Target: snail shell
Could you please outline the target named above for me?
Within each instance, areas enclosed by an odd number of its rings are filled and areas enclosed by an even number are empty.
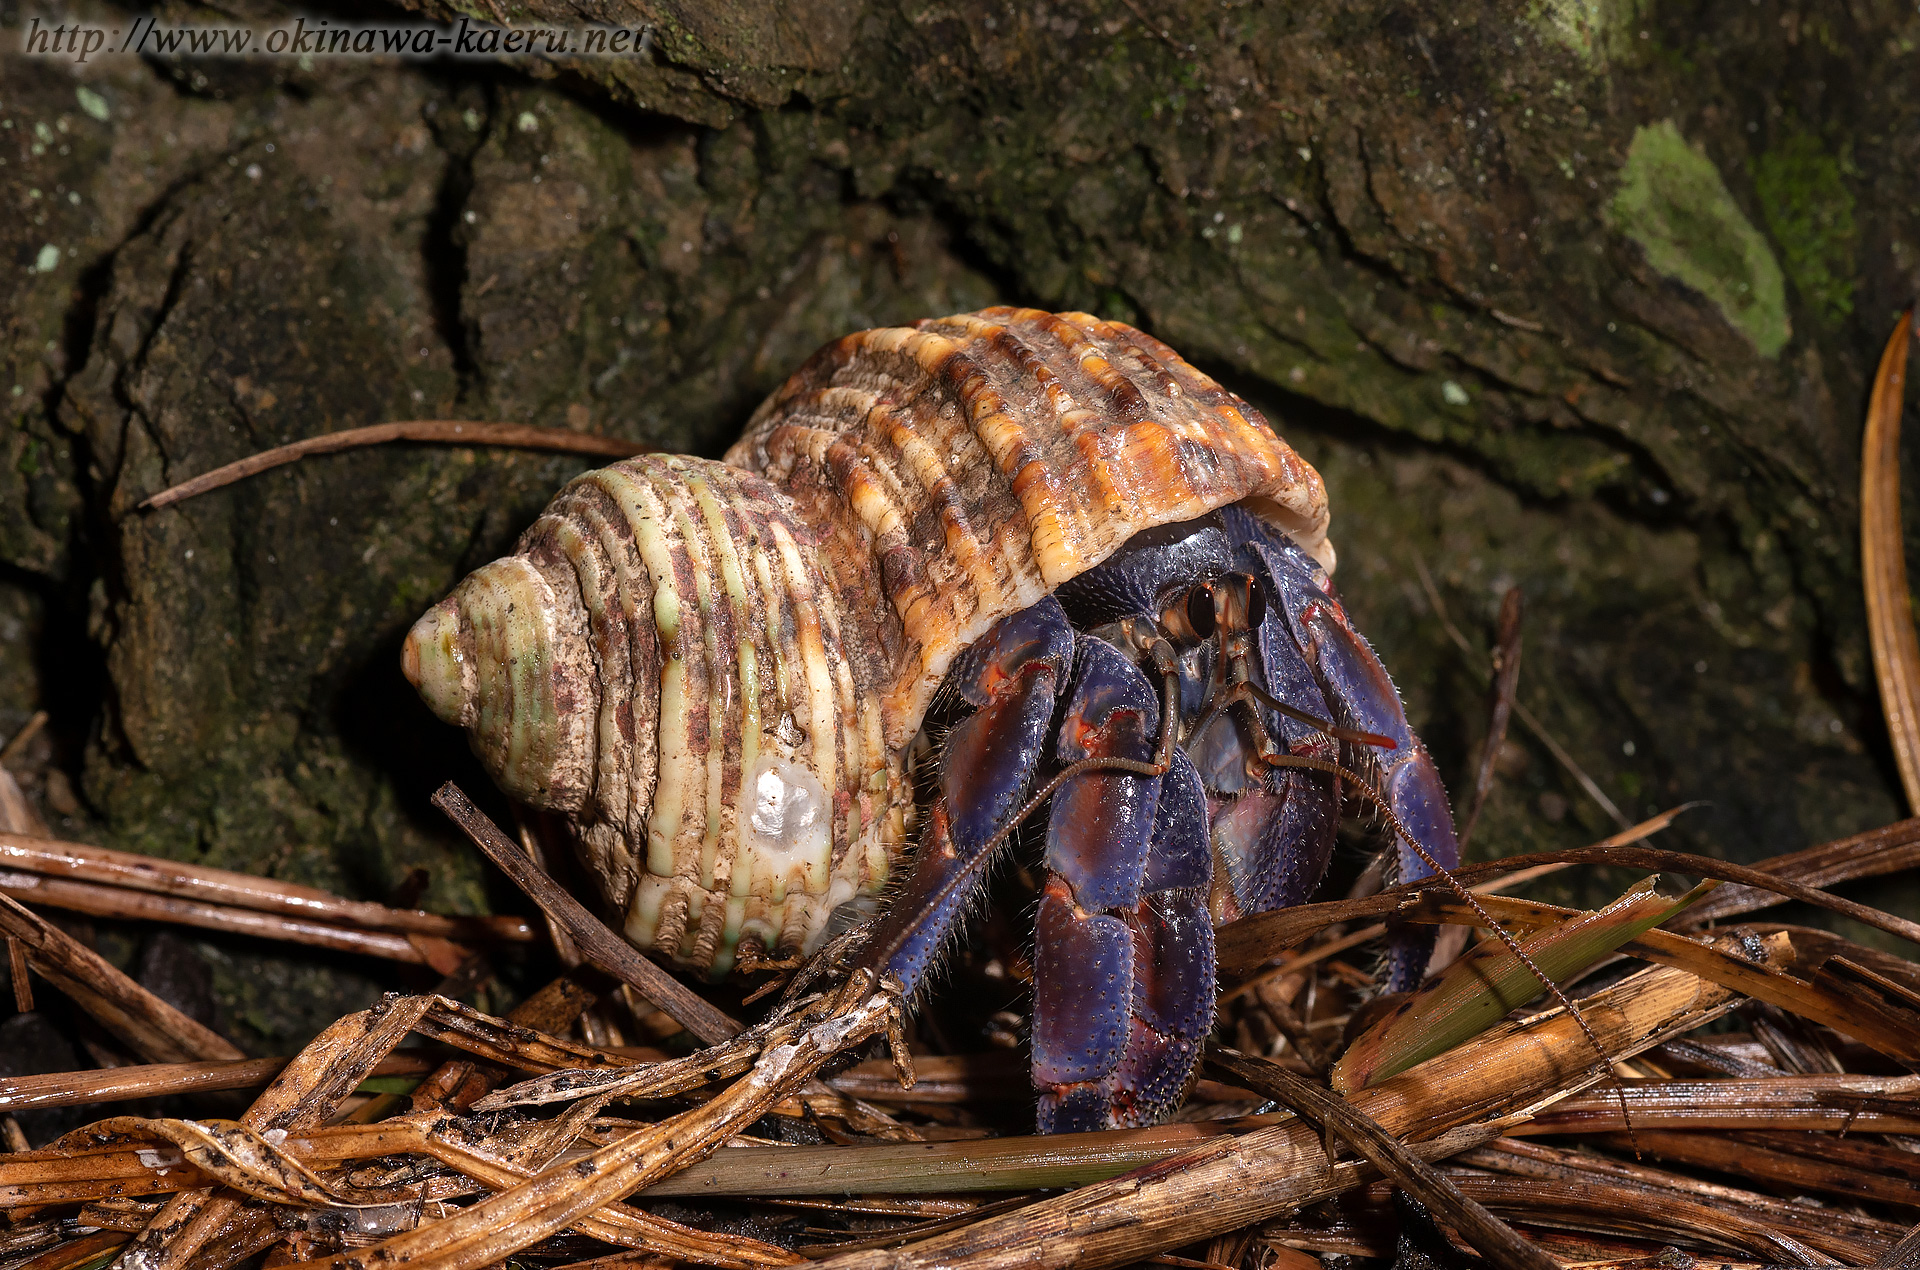
[[[741,951],[811,952],[842,904],[874,905],[909,838],[913,793],[903,763],[928,703],[956,655],[991,626],[1099,563],[1138,532],[1240,502],[1289,533],[1331,570],[1326,497],[1320,478],[1244,403],[1151,336],[1083,314],[999,308],[850,335],[824,348],[762,405],[724,461],[645,455],[579,477],[563,490],[507,557],[479,569],[413,627],[402,654],[405,672],[440,718],[467,729],[476,754],[508,795],[568,818],[590,872],[635,945],[718,977]]]

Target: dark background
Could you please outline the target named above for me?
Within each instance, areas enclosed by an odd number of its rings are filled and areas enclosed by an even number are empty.
[[[462,573],[502,552],[579,461],[523,453],[403,446],[309,461],[155,515],[129,509],[161,487],[267,445],[402,417],[494,419],[587,429],[717,455],[759,399],[820,342],[849,330],[1010,300],[1136,322],[1253,400],[1330,482],[1345,598],[1396,677],[1451,786],[1464,788],[1485,728],[1484,653],[1501,594],[1517,584],[1528,603],[1520,697],[1627,818],[1703,798],[1664,844],[1751,861],[1902,816],[1866,647],[1857,550],[1858,449],[1867,378],[1894,316],[1920,282],[1920,18],[1910,4],[1549,0],[1424,5],[1097,0],[634,3],[500,2],[513,20],[649,26],[646,57],[575,65],[97,58],[85,66],[7,54],[0,74],[0,738],[44,706],[54,721],[14,766],[59,835],[269,874],[380,900],[423,865],[429,908],[518,908],[425,806],[439,780],[480,780],[459,736],[432,721],[397,674],[399,637]],[[228,1029],[246,1047],[277,1051],[386,984],[389,968],[219,939],[199,940]],[[1585,844],[1616,827],[1531,735],[1516,728],[1475,844],[1479,855]],[[281,22],[293,11],[248,2],[153,11],[167,22]],[[1424,564],[1474,654],[1454,646],[1418,578]],[[338,20],[410,17],[373,5],[301,11]],[[1876,883],[1869,899],[1915,912],[1914,890]],[[86,6],[62,14],[123,28],[133,13]],[[0,5],[9,29],[38,11]]]

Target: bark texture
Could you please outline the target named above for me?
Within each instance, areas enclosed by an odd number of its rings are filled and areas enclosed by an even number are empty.
[[[1012,300],[1137,323],[1256,401],[1329,482],[1343,589],[1451,781],[1466,782],[1486,710],[1476,661],[1453,646],[1417,577],[1424,564],[1470,643],[1483,650],[1507,585],[1529,602],[1521,696],[1626,815],[1706,797],[1675,843],[1749,860],[1901,815],[1872,689],[1856,563],[1858,438],[1870,358],[1920,279],[1920,20],[1909,5],[1531,0],[1446,6],[1043,0],[1039,3],[498,3],[511,20],[647,26],[645,56],[568,64],[6,59],[0,81],[0,259],[13,271],[0,322],[0,736],[45,705],[55,724],[19,764],[61,832],[382,897],[417,865],[431,870],[430,905],[486,905],[485,874],[425,808],[430,788],[475,769],[399,679],[395,649],[408,623],[468,569],[503,551],[578,461],[414,446],[310,461],[154,516],[129,510],[157,488],[262,447],[336,428],[407,417],[489,418],[592,429],[717,455],[761,398],[822,341],[852,329]],[[1532,738],[1516,733],[1476,839],[1487,854],[1588,842],[1611,823]],[[224,998],[262,1046],[299,1031],[281,989],[300,964],[216,940]],[[271,3],[163,17],[277,21]],[[496,14],[425,0],[427,17]]]

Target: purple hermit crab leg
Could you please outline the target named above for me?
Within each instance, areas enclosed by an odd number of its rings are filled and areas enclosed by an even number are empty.
[[[1400,881],[1412,881],[1434,875],[1429,859],[1445,871],[1458,867],[1459,850],[1445,788],[1430,755],[1408,726],[1399,698],[1385,670],[1363,638],[1352,628],[1338,603],[1325,598],[1308,601],[1298,612],[1297,624],[1311,641],[1321,677],[1342,713],[1348,714],[1358,726],[1393,737],[1397,744],[1391,755],[1380,755],[1378,789],[1409,836],[1424,848],[1424,857],[1396,833]],[[1386,983],[1389,991],[1408,990],[1417,985],[1425,969],[1435,932],[1431,926],[1400,930],[1389,943]]]
[[[997,846],[1022,816],[1028,790],[1045,750],[1055,699],[1072,661],[1075,636],[1058,602],[1049,597],[1001,621],[967,649],[947,676],[965,702],[978,708],[952,728],[942,748],[939,769],[940,789],[916,853],[913,873],[866,945],[866,957],[881,962],[910,992],[920,983],[985,872],[980,857]]]
[[[1122,916],[1133,936],[1134,974],[1127,1045],[1119,1068],[1108,1081],[1113,1125],[1155,1124],[1178,1105],[1196,1072],[1201,1045],[1212,1026],[1217,994],[1213,926],[1207,903],[1212,871],[1205,792],[1196,769],[1184,753],[1176,751],[1161,787],[1138,908]]]
[[[1129,1051],[1136,974],[1134,917],[1139,909],[1162,777],[1099,769],[1074,776],[1060,785],[1051,804],[1046,858],[1048,876],[1037,919],[1034,988],[1033,1069],[1042,1133],[1108,1128],[1116,1122],[1114,1081]],[[1124,653],[1101,639],[1081,640],[1072,690],[1055,747],[1062,763],[1112,757],[1150,764],[1160,744],[1160,710],[1152,684]]]
[[[1256,559],[1285,615],[1286,634],[1270,629],[1261,644],[1271,677],[1275,661],[1286,661],[1289,643],[1311,668],[1328,715],[1346,727],[1391,739],[1392,750],[1353,747],[1343,766],[1378,776],[1374,791],[1393,814],[1400,880],[1413,881],[1458,866],[1458,845],[1444,788],[1431,757],[1408,724],[1398,693],[1372,649],[1353,627],[1313,562],[1292,546],[1264,540],[1245,544],[1241,557]],[[1413,988],[1423,974],[1433,935],[1431,927],[1398,931],[1389,942],[1386,987],[1394,991]],[[1294,696],[1276,680],[1272,685],[1283,696]]]

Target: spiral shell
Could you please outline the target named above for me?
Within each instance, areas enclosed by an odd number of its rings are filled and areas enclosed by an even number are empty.
[[[913,795],[902,762],[929,700],[957,654],[994,624],[1102,561],[1139,531],[1240,502],[1285,530],[1331,569],[1322,481],[1246,404],[1148,335],[1085,315],[1002,308],[853,334],[823,349],[761,407],[724,461],[644,455],[573,480],[521,539],[515,554],[479,569],[413,627],[404,651],[405,672],[439,716],[468,730],[474,750],[507,794],[569,818],[589,870],[635,945],[718,976],[740,951],[809,952],[840,905],[878,896],[908,837]]]

